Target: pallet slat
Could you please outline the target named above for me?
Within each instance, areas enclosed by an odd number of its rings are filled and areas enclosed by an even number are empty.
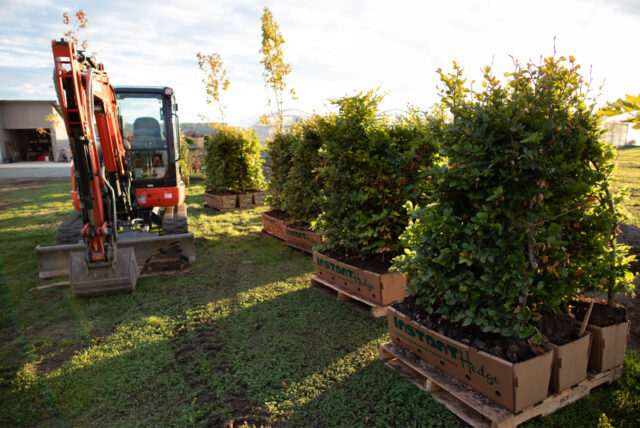
[[[310,287],[326,293],[330,295],[338,300],[347,304],[359,311],[374,318],[386,316],[388,307],[379,305],[340,287],[325,280],[317,276],[313,276],[311,279]]]
[[[435,367],[420,359],[408,351],[391,342],[380,345],[380,359],[388,366],[398,371],[421,389],[430,393],[433,398],[442,404],[458,417],[474,427],[492,427],[499,428],[514,427],[537,416],[545,416],[588,395],[592,389],[605,383],[611,383],[622,376],[622,367],[593,375],[571,388],[551,396],[539,403],[515,414],[490,400],[463,383],[451,377]]]

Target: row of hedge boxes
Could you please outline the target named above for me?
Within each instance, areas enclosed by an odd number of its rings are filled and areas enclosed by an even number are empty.
[[[587,379],[587,368],[598,373],[622,366],[630,327],[629,321],[605,327],[588,324],[586,334],[564,345],[545,344],[546,352],[528,360],[517,363],[512,363],[445,336],[418,323],[389,306],[388,311],[388,324],[392,341],[411,352],[419,358],[469,386],[512,412],[518,412],[545,399],[549,393],[559,393]],[[316,273],[319,277],[382,306],[386,306],[404,299],[407,278],[397,273],[377,274],[345,263],[314,251],[313,260]]]
[[[600,327],[588,324],[585,335],[564,345],[545,345],[546,352],[528,360],[516,363],[512,363],[450,338],[410,319],[404,314],[390,307],[388,313],[388,323],[392,342],[408,350],[419,358],[469,386],[478,392],[512,412],[518,412],[543,400],[551,393],[559,393],[587,379],[587,368],[598,373],[622,366],[630,325],[629,321],[606,327]]]
[[[418,323],[393,308],[388,309],[388,323],[392,341],[406,349],[421,359],[469,386],[510,411],[517,412],[543,400],[551,393],[557,393],[580,383],[587,378],[587,368],[597,372],[602,372],[621,366],[626,348],[630,325],[629,321],[606,327],[600,327],[588,324],[586,333],[577,339],[561,346],[551,344],[545,345],[546,352],[528,360],[516,363],[512,363],[445,336]],[[407,278],[397,273],[379,274],[347,264],[316,251],[313,255],[313,263],[318,277],[381,306],[386,306],[404,299]],[[322,242],[319,236],[305,235],[306,231],[291,228],[286,221],[263,213],[262,217],[263,227],[269,233],[286,241],[294,239],[294,246],[306,245],[310,249]]]
[[[266,196],[266,191],[257,191],[253,192],[240,194],[207,192],[204,193],[205,199],[205,205],[218,210],[223,211],[252,208],[256,206],[263,206]]]

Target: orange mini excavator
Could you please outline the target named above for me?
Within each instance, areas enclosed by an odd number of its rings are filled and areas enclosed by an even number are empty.
[[[75,49],[71,41],[52,41],[54,64],[54,81],[72,152],[72,200],[78,214],[64,223],[58,230],[58,243],[63,245],[36,248],[41,279],[68,274],[73,292],[77,295],[98,295],[107,293],[133,291],[139,276],[184,271],[195,258],[193,234],[188,233],[184,184],[181,179],[179,161],[180,132],[173,89],[166,87],[112,87],[102,65]],[[162,228],[159,233],[148,231],[155,223]]]

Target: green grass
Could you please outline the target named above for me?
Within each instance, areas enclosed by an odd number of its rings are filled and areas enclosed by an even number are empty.
[[[36,425],[51,426],[223,426],[231,421],[286,426],[459,426],[450,412],[378,360],[378,344],[389,340],[385,319],[372,320],[308,286],[312,268],[311,259],[260,233],[259,209],[219,214],[202,207],[202,185],[189,187],[187,198],[191,230],[196,234],[197,259],[187,276],[139,280],[134,294],[75,299],[67,288],[30,292],[29,288],[39,284],[34,246],[55,244],[55,229],[71,212],[67,181],[17,189],[0,189],[0,426]],[[533,420],[528,426],[596,426],[603,413],[614,426],[634,426],[640,413],[640,355],[630,351],[626,356],[624,377],[613,385],[601,387],[590,396],[546,418]],[[640,174],[635,175],[635,157],[640,161],[640,148],[620,151],[618,182],[630,188],[632,198],[626,206],[633,214],[640,197]]]
[[[615,181],[615,187],[618,189],[626,189],[627,193],[627,199],[624,205],[631,217],[632,222],[637,225],[640,224],[640,147],[631,146],[622,148],[618,151],[618,155],[616,163],[616,169],[614,173]]]

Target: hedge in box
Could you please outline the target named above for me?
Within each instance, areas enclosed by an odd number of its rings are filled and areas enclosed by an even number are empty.
[[[426,166],[430,166],[437,152],[437,147],[430,131],[431,121],[427,123],[416,114],[410,115],[399,123],[392,123],[377,111],[382,96],[370,92],[331,101],[340,109],[333,124],[323,131],[323,156],[325,165],[318,170],[323,183],[321,205],[322,211],[317,224],[328,240],[328,247],[342,246],[348,254],[364,257],[382,253],[394,255],[400,248],[398,237],[407,225],[407,214],[403,206],[407,200],[419,201],[422,193],[417,183],[426,179]]]
[[[283,195],[283,209],[292,216],[293,220],[308,222],[315,221],[320,213],[320,193],[323,186],[323,182],[318,169],[325,164],[320,154],[323,144],[323,137],[333,124],[333,116],[322,116],[316,115],[297,125],[292,131],[296,136],[291,148],[291,163],[284,186]]]
[[[264,188],[264,179],[262,171],[262,159],[260,155],[260,144],[253,130],[239,128],[223,125],[217,125],[213,135],[205,137],[206,153],[204,161],[206,170],[205,186],[208,191],[215,192],[222,192],[243,193]]]
[[[601,140],[601,131],[593,111],[593,103],[583,91],[584,82],[573,59],[546,58],[541,65],[516,66],[503,85],[485,68],[482,92],[474,92],[464,86],[461,69],[454,64],[453,74],[441,74],[443,102],[453,119],[442,128],[441,139],[448,163],[434,167],[430,188],[430,204],[411,210],[412,221],[405,234],[409,250],[396,260],[397,268],[411,278],[408,290],[430,312],[435,310],[464,325],[472,324],[490,332],[540,338],[535,326],[543,311],[558,311],[567,298],[575,295],[581,290],[602,290],[603,284],[617,290],[625,286],[629,276],[623,250],[615,247],[613,232],[622,216],[612,208],[615,202],[608,191],[613,157],[612,149]]]
[[[284,132],[280,131],[274,135],[272,139],[268,142],[269,155],[271,160],[271,176],[269,180],[269,194],[267,201],[272,209],[285,210],[285,188],[290,170],[292,166],[292,156],[293,146],[299,141],[299,135],[291,132]]]

